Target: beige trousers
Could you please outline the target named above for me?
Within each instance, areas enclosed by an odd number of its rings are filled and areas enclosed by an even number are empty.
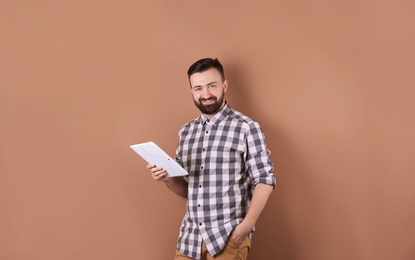
[[[250,239],[247,237],[244,241],[240,247],[237,246],[232,238],[229,238],[226,244],[224,249],[219,253],[214,256],[209,256],[206,246],[204,242],[202,243],[202,247],[201,260],[246,260],[248,253],[250,249],[251,245]],[[185,255],[178,250],[176,252],[174,260],[185,260],[194,259]]]

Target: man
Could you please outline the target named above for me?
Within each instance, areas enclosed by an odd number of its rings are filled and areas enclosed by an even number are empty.
[[[181,226],[175,259],[246,259],[251,245],[251,240],[255,224],[267,201],[270,194],[275,186],[276,180],[273,171],[274,167],[269,158],[270,153],[266,146],[263,133],[258,123],[239,112],[232,109],[225,99],[225,94],[228,89],[228,82],[225,78],[223,67],[217,59],[206,58],[195,62],[187,71],[194,103],[201,112],[200,117],[185,124],[179,131],[179,142],[176,153],[176,161],[189,172],[189,176],[168,178],[165,170],[153,164],[146,165],[155,180],[164,182],[171,191],[187,199],[187,210]]]

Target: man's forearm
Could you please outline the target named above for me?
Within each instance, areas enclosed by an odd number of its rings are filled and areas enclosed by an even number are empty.
[[[260,215],[264,208],[271,193],[273,189],[274,188],[270,185],[260,183],[256,185],[252,199],[251,204],[248,211],[243,223],[251,228],[253,228]]]
[[[170,177],[172,178],[168,178],[165,182],[166,186],[172,191],[181,197],[186,198],[187,198],[188,192],[188,183],[181,177]]]

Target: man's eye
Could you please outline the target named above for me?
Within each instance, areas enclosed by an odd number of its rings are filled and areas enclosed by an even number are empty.
[[[211,88],[215,88],[217,86],[213,84],[208,86]]]

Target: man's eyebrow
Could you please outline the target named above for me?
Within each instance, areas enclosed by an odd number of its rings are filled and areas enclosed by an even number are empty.
[[[214,82],[207,83],[206,86],[212,85],[213,84],[217,84],[217,81],[212,81]],[[197,85],[193,86],[193,88],[200,87],[202,87],[202,85]]]
[[[208,85],[217,84],[219,82],[214,81],[207,84]]]

